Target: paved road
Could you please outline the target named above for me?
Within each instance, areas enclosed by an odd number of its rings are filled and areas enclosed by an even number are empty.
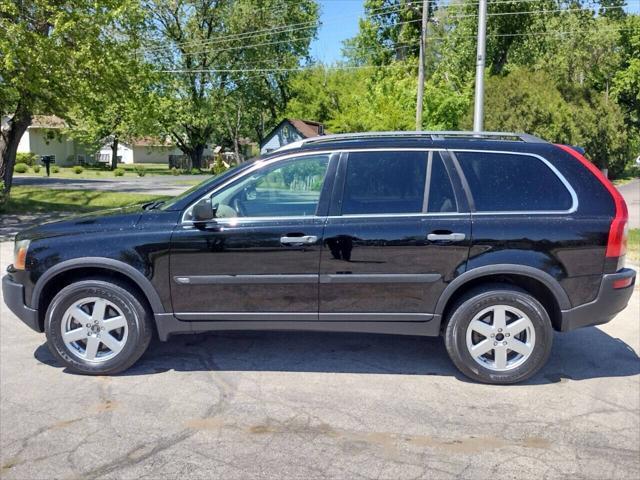
[[[14,185],[25,186],[39,186],[54,189],[79,189],[112,191],[128,193],[141,193],[163,195],[177,195],[194,184],[211,177],[210,175],[181,175],[175,176],[164,175],[160,176],[128,177],[97,179],[81,179],[35,176],[16,176],[13,181]]]
[[[636,179],[631,182],[618,187],[618,189],[622,194],[627,204],[629,211],[629,228],[640,228],[640,179]]]
[[[2,303],[0,333],[0,477],[6,479],[77,478],[229,479],[406,478],[448,479],[453,478],[607,478],[628,479],[640,477],[640,332],[638,323],[640,291],[636,290],[631,306],[611,324],[557,336],[549,366],[524,386],[496,387],[470,383],[453,370],[439,339],[347,334],[273,333],[232,333],[177,337],[166,343],[155,342],[134,369],[119,377],[88,377],[73,375],[54,362],[41,337],[20,323]],[[9,262],[11,245],[0,243],[1,269]]]

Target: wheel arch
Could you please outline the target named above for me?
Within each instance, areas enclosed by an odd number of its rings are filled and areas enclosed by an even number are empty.
[[[75,275],[79,279],[102,275],[115,277],[128,283],[138,290],[144,297],[153,313],[165,313],[165,309],[157,292],[149,280],[139,271],[130,265],[114,259],[95,257],[90,257],[79,259],[74,259],[62,262],[49,269],[39,278],[34,287],[31,297],[31,305],[38,310],[39,322],[42,328],[45,312],[48,304],[55,294],[71,282],[70,277]]]
[[[522,265],[499,264],[475,268],[464,273],[457,277],[445,288],[436,305],[435,314],[440,315],[442,319],[442,327],[446,326],[446,322],[449,311],[458,298],[470,290],[485,283],[506,283],[520,287],[532,295],[542,303],[551,319],[554,329],[560,330],[561,311],[571,309],[569,297],[558,281],[549,274],[536,268]]]

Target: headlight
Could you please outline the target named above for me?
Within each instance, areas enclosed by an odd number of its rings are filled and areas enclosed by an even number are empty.
[[[30,240],[15,241],[14,252],[14,261],[13,265],[15,269],[19,270],[23,270],[25,269],[27,253],[30,242]]]

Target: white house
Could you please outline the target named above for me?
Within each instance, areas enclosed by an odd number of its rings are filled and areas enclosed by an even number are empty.
[[[306,138],[324,135],[324,128],[322,124],[317,122],[309,121],[298,119],[284,119],[266,136],[264,140],[260,145],[260,153],[265,154],[277,149],[287,144]]]
[[[55,157],[55,163],[61,166],[74,165],[79,163],[90,162],[93,157],[92,153],[88,151],[80,144],[63,133],[66,126],[64,120],[56,116],[35,115],[32,120],[32,124],[28,128],[20,140],[17,151],[19,153],[33,153],[40,156],[45,155],[51,155]]]
[[[128,142],[119,142],[117,155],[119,163],[131,164],[134,163],[157,163],[168,164],[170,155],[182,155],[182,151],[178,148],[168,139],[164,140],[148,137],[144,137]],[[107,144],[100,149],[98,156],[98,161],[105,162],[111,162],[112,150],[110,144]]]

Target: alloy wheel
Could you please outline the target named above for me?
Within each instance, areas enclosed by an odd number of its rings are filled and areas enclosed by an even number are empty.
[[[476,362],[484,367],[494,371],[506,371],[514,369],[523,363],[529,358],[535,347],[535,330],[532,322],[527,315],[517,308],[507,305],[496,305],[484,309],[474,316],[467,328],[466,337],[466,343],[468,351]]]
[[[69,352],[80,359],[97,363],[106,361],[111,359],[120,353],[126,344],[128,333],[127,321],[121,309],[112,302],[100,297],[88,297],[76,301],[66,310],[62,318],[61,327],[62,338]]]

